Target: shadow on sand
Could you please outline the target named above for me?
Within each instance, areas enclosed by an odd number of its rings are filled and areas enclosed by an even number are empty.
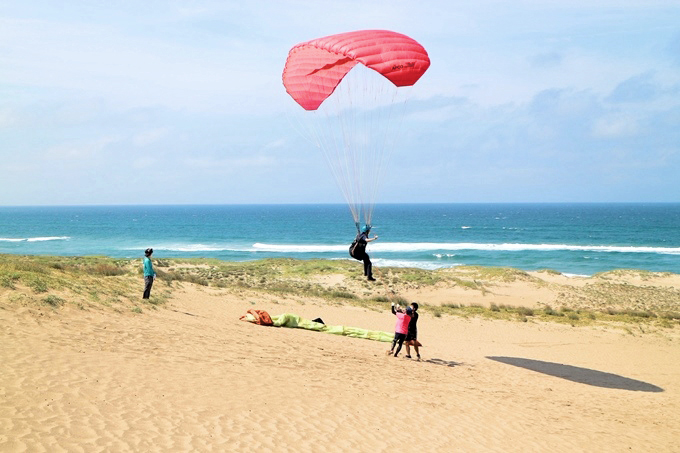
[[[645,382],[628,378],[618,375],[580,367],[530,359],[511,357],[503,357],[487,356],[488,359],[557,377],[575,382],[599,387],[647,392],[663,392],[664,389]]]
[[[441,359],[435,358],[429,358],[431,359],[424,360],[424,362],[451,367],[462,365],[462,363],[453,361],[446,361]]]

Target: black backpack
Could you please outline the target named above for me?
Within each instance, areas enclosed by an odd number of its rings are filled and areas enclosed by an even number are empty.
[[[359,239],[361,235],[359,234],[352,243],[349,248],[349,255],[353,258],[361,261],[363,257],[364,251],[363,247],[359,244]]]

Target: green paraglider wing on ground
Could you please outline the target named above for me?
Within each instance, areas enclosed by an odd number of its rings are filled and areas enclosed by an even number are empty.
[[[290,313],[286,313],[277,315],[271,317],[275,327],[299,328],[333,334],[384,342],[391,342],[393,338],[393,334],[381,331],[370,330],[354,327],[326,325],[322,323],[312,321]]]

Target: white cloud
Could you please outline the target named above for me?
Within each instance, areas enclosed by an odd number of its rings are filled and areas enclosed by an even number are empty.
[[[144,169],[153,167],[157,162],[158,161],[156,158],[150,157],[137,157],[139,158],[135,158],[132,162],[132,167],[135,169]]]
[[[397,202],[416,168],[424,177],[415,181],[408,194],[412,201],[446,201],[468,179],[467,199],[503,197],[517,201],[533,192],[531,173],[541,172],[544,187],[534,193],[558,196],[580,184],[579,193],[597,192],[598,174],[614,156],[627,168],[636,167],[645,153],[667,163],[665,187],[678,187],[678,117],[680,110],[680,78],[677,0],[573,0],[508,2],[503,0],[414,2],[401,0],[315,2],[295,0],[257,4],[236,1],[200,0],[189,3],[124,1],[111,3],[29,1],[3,3],[0,24],[0,158],[13,168],[35,169],[35,179],[0,177],[1,201],[11,204],[10,189],[24,193],[23,203],[41,203],[40,194],[84,179],[87,168],[98,168],[104,180],[136,182],[129,169],[154,169],[158,187],[171,178],[186,202],[202,202],[207,186],[223,191],[253,180],[246,198],[265,202],[273,196],[304,201],[310,192],[333,193],[319,153],[313,153],[281,114],[292,105],[281,84],[281,71],[288,51],[293,44],[328,34],[365,28],[388,28],[411,35],[429,49],[432,66],[415,87],[389,176],[397,183],[383,191],[384,198]],[[654,194],[636,172],[626,171],[628,192],[668,198],[668,192]],[[107,185],[90,184],[91,199],[113,200]],[[172,194],[158,188],[156,199],[172,202]],[[58,178],[50,167],[56,160],[65,165]],[[130,190],[125,202],[133,202],[137,191]],[[312,174],[303,185],[290,182]],[[616,187],[599,192],[617,194]]]
[[[0,108],[0,129],[9,127],[15,123],[15,117],[12,110],[7,107],[3,107],[5,108]]]
[[[603,138],[631,137],[637,135],[639,131],[638,121],[633,116],[626,114],[615,114],[599,118],[595,122],[592,131],[594,137]]]
[[[138,147],[143,147],[154,143],[168,136],[169,132],[167,128],[154,128],[156,129],[147,130],[143,132],[136,134],[132,139],[133,144]]]
[[[254,168],[269,167],[273,167],[278,163],[275,159],[269,156],[253,156],[251,157],[246,157],[226,158],[218,159],[206,157],[200,158],[189,158],[184,160],[185,164],[190,167],[198,169],[219,171],[228,170],[231,172],[236,172],[246,170],[251,170]]]
[[[281,138],[270,142],[265,144],[264,149],[275,149],[283,147],[286,143],[286,139]]]
[[[65,143],[56,145],[49,148],[45,151],[45,157],[54,160],[64,160],[79,161],[83,162],[98,157],[105,148],[110,145],[121,141],[120,137],[103,137],[90,141],[78,141]]]

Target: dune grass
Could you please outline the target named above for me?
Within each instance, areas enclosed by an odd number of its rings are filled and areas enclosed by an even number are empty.
[[[133,260],[120,260],[103,257],[61,257],[0,255],[0,293],[3,289],[16,293],[11,300],[20,300],[24,303],[58,308],[70,303],[80,308],[99,305],[104,306],[113,306],[122,305],[138,299],[138,278],[139,272]]]
[[[446,304],[439,306],[432,306],[425,304],[420,304],[420,312],[429,313],[436,318],[445,315],[463,317],[463,318],[478,317],[489,319],[505,320],[525,322],[533,321],[546,322],[554,322],[576,326],[624,324],[649,324],[665,328],[672,328],[680,325],[680,312],[667,312],[657,313],[645,311],[608,309],[604,310],[590,309],[575,309],[565,306],[555,309],[549,306],[545,306],[541,309],[535,309],[521,306],[491,305],[487,307],[475,304],[470,305],[458,304]]]
[[[86,257],[60,257],[0,255],[0,296],[5,293],[5,300],[48,307],[57,310],[70,304],[79,308],[105,307],[139,314],[163,305],[177,288],[186,283],[234,291],[251,291],[280,297],[321,298],[336,304],[350,304],[374,310],[388,310],[391,302],[407,306],[410,302],[399,296],[401,290],[439,285],[456,286],[486,294],[495,283],[521,281],[543,284],[542,280],[520,270],[507,268],[464,267],[432,271],[403,268],[380,268],[380,284],[369,284],[361,274],[360,263],[348,260],[319,260],[269,259],[247,262],[226,262],[210,259],[153,259],[158,278],[165,286],[155,285],[150,300],[141,300],[142,272],[140,259],[118,259],[94,256]],[[455,304],[431,305],[420,303],[420,313],[434,317],[451,316],[509,320],[524,322],[558,322],[576,326],[609,323],[637,324],[644,323],[670,328],[680,324],[680,294],[677,290],[656,286],[632,285],[616,281],[633,271],[604,273],[604,280],[581,287],[572,287],[560,294],[561,307],[555,308],[546,305],[541,309],[491,304],[487,306]],[[332,285],[322,283],[320,278],[329,275],[341,276],[344,283]],[[653,278],[656,274],[637,271],[636,276],[643,280]]]

